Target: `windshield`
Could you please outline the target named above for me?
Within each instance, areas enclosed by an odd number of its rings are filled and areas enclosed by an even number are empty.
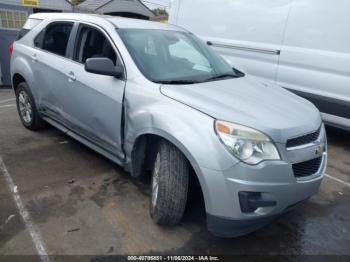
[[[154,82],[160,83],[179,84],[183,83],[188,84],[209,81],[213,81],[221,78],[234,77],[238,76],[229,64],[206,45],[191,33],[174,31],[147,29],[117,29],[128,50],[139,69],[148,79]]]

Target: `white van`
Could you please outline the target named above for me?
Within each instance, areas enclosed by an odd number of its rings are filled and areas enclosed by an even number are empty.
[[[321,111],[325,121],[329,124],[349,129],[350,125],[350,0],[198,0],[173,0],[170,15],[170,23],[182,26],[198,35],[217,51],[233,65],[238,64],[249,73],[266,81],[271,81],[300,95],[312,101]]]

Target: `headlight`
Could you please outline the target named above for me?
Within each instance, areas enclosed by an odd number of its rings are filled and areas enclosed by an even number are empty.
[[[264,134],[254,129],[240,125],[227,122],[223,121],[215,121],[215,127],[216,131],[220,138],[222,142],[233,155],[244,162],[250,164],[257,164],[264,160],[279,160],[280,158],[278,151],[273,142]]]

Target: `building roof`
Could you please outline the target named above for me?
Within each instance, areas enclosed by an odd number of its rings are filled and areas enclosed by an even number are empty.
[[[138,0],[87,0],[78,5],[78,9],[82,10],[87,11],[105,14],[122,13],[131,13],[140,15],[151,18],[154,17],[153,12],[146,6]]]
[[[178,27],[174,25],[157,22],[153,21],[149,21],[137,19],[126,18],[120,17],[106,16],[105,18],[109,21],[113,23],[116,27],[123,29],[123,28],[128,29],[156,29],[173,31],[177,31],[186,32],[186,30],[182,28]]]
[[[108,25],[111,25],[111,23],[118,28],[147,29],[157,29],[179,31],[186,31],[186,30],[176,26],[168,24],[158,22],[143,20],[120,17],[104,15],[94,14],[70,13],[37,13],[30,16],[30,17],[36,19],[50,19],[54,20],[65,19],[71,19],[80,21],[85,22],[91,22],[102,25],[105,23]]]
[[[92,12],[97,10],[100,7],[110,1],[111,0],[85,0],[85,1],[78,5],[78,9],[82,9],[92,11]]]

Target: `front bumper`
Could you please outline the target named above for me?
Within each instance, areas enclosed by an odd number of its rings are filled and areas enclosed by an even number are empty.
[[[223,237],[233,237],[242,235],[251,232],[268,223],[280,214],[309,198],[317,192],[325,172],[327,160],[327,153],[323,152],[320,166],[317,172],[311,176],[300,179],[296,178],[293,171],[292,164],[282,161],[267,161],[255,166],[250,166],[243,163],[238,163],[228,170],[222,171],[218,171],[200,168],[206,180],[207,187],[204,193],[206,205],[208,229],[214,234]],[[267,202],[274,203],[274,205],[258,207],[252,212],[243,212],[239,196],[239,192],[258,192],[261,199]]]
[[[263,216],[251,219],[233,219],[223,218],[209,214],[207,214],[207,224],[208,230],[218,237],[225,237],[229,238],[234,237],[238,237],[249,233],[255,231],[264,226],[268,224],[278,217],[281,214],[277,214],[269,216]],[[283,213],[304,203],[308,199],[305,199],[296,203],[285,209]]]

